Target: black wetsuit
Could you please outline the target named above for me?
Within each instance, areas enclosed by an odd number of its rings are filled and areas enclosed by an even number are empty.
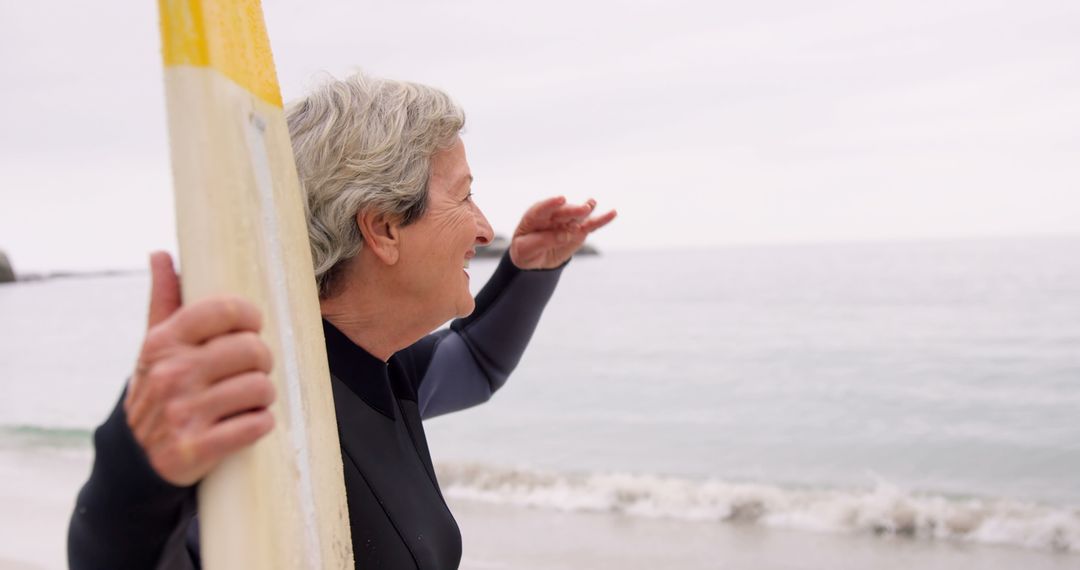
[[[383,362],[364,351],[328,323],[324,325],[341,446],[356,568],[425,569],[457,569],[461,555],[461,534],[441,495],[432,465],[421,420],[484,402],[502,385],[519,360],[562,271],[520,271],[504,256],[493,276],[478,295],[475,313],[425,338]],[[200,567],[194,487],[176,487],[157,477],[128,427],[122,405],[118,404],[109,418],[94,434],[96,453],[92,474],[80,493],[69,529],[69,562],[71,569],[191,569]]]

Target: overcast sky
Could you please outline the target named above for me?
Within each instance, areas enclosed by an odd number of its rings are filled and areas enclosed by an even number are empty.
[[[622,217],[595,240],[602,249],[640,249],[756,242],[789,242],[1079,233],[1080,225],[1080,3],[1073,0],[654,2],[495,2],[266,1],[264,8],[285,99],[300,97],[322,71],[341,76],[353,69],[437,85],[460,101],[468,113],[466,144],[476,180],[477,199],[499,232],[510,232],[524,208],[538,198],[560,193],[619,209]],[[18,271],[141,266],[150,248],[175,248],[156,3],[113,0],[63,3],[0,0],[0,247],[11,255]]]

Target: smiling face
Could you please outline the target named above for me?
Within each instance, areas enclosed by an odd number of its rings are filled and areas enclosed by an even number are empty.
[[[401,284],[407,287],[419,310],[439,322],[470,314],[474,308],[474,300],[469,290],[468,262],[475,254],[475,246],[489,243],[493,238],[493,232],[486,218],[472,199],[471,192],[472,177],[462,141],[458,137],[452,147],[438,152],[432,158],[428,187],[427,209],[420,219],[400,229],[400,270],[406,275]]]

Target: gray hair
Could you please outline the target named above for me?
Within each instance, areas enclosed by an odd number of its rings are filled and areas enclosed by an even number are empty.
[[[369,209],[390,216],[405,225],[419,219],[426,210],[431,157],[438,151],[451,146],[464,125],[464,112],[447,94],[428,86],[355,74],[343,80],[329,79],[304,99],[289,106],[286,116],[301,186],[305,195],[310,243],[320,298],[330,298],[346,261],[355,256],[362,248],[363,238],[355,219],[357,213]]]

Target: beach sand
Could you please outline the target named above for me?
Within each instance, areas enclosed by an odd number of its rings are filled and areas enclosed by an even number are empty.
[[[89,450],[33,450],[25,449],[0,449],[0,560],[0,570],[55,569],[67,568],[66,557],[66,539],[67,525],[78,489],[88,476],[91,456]]]
[[[630,517],[616,514],[567,512],[450,499],[464,536],[463,570],[643,569],[647,568],[791,570],[830,569],[919,570],[1016,570],[1060,570],[1080,568],[1080,555],[971,544],[777,530],[715,522],[694,522]],[[89,452],[78,450],[4,450],[0,450],[0,540],[0,570],[66,569],[65,532],[75,495],[89,470]]]

